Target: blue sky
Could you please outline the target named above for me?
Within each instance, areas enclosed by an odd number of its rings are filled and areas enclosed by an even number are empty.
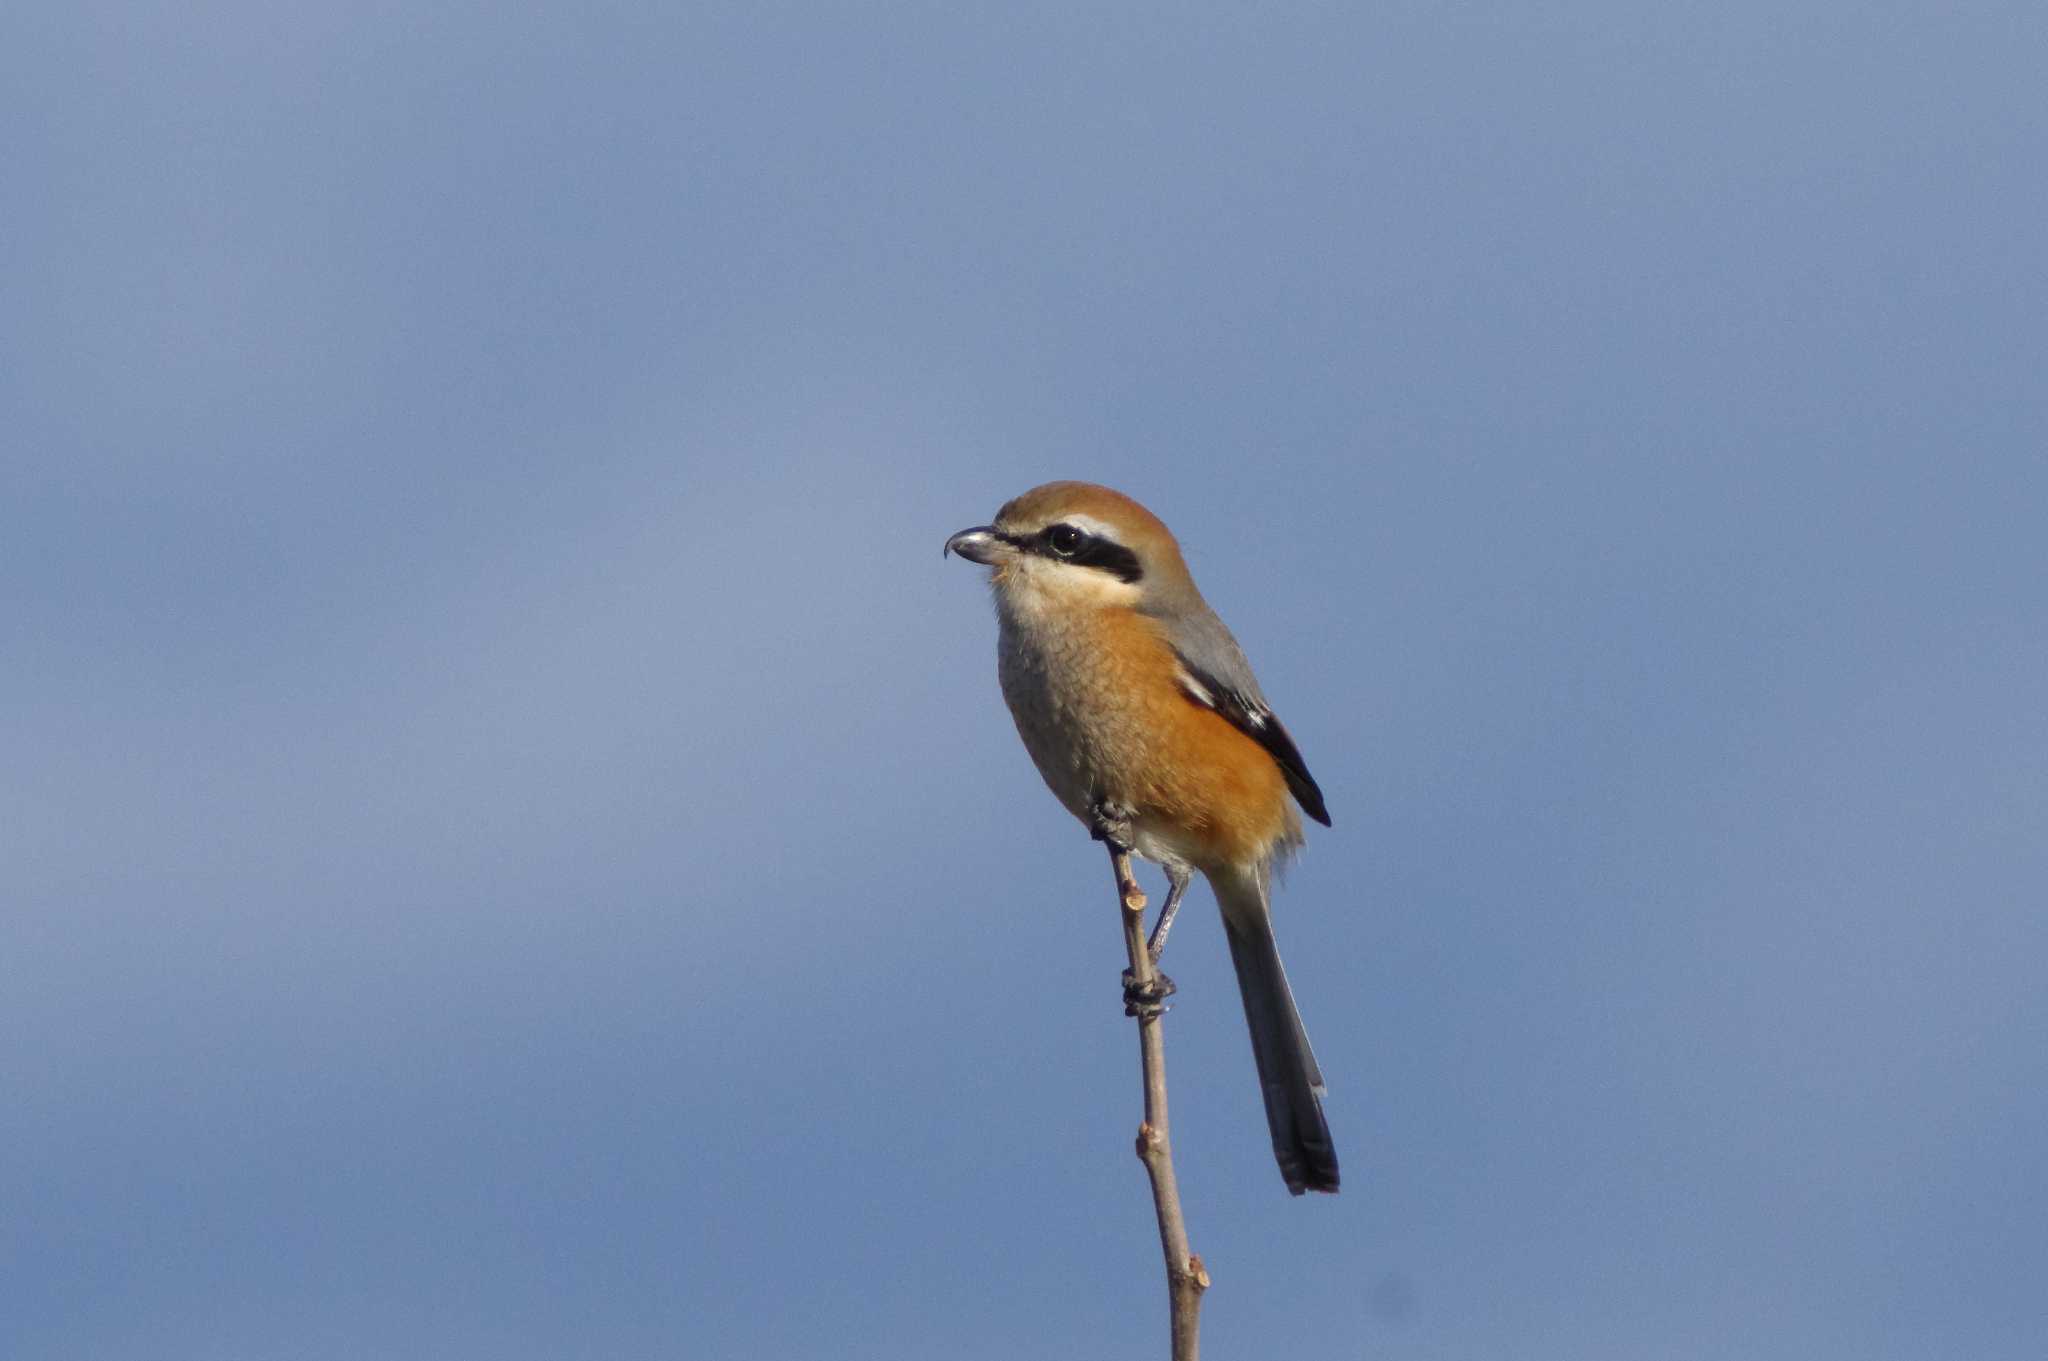
[[[1175,936],[1169,1047],[1179,1159],[1215,1355],[1410,1358],[2036,1358],[2048,1333],[2048,1080],[2047,364],[2048,20],[2037,5],[733,6],[27,5],[0,17],[0,167],[12,187],[0,284],[0,540],[11,662],[0,674],[0,1353],[26,1358],[1095,1357],[1158,1347],[1164,1311],[1143,1175],[1128,1151],[1139,1094],[1103,857],[1038,784],[999,703],[984,588],[938,544],[1037,481],[1084,476],[1135,494],[1171,523],[1324,787],[1333,814],[1283,888],[1279,936],[1325,1071],[1347,1185],[1338,1199],[1290,1200],[1272,1168],[1225,953],[1203,888]]]

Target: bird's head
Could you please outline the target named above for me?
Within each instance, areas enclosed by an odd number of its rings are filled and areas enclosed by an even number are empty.
[[[1138,608],[1156,605],[1194,590],[1177,542],[1163,523],[1137,502],[1109,488],[1084,482],[1062,481],[1038,486],[1002,506],[993,524],[962,530],[947,540],[943,550],[992,568],[991,581],[1005,603],[1024,611],[1110,605]]]

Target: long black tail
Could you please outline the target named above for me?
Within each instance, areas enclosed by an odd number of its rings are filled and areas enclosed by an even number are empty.
[[[1320,1098],[1325,1086],[1289,988],[1272,929],[1264,875],[1212,876],[1240,988],[1276,1156],[1282,1176],[1293,1195],[1309,1190],[1334,1193],[1340,1188],[1338,1162]]]

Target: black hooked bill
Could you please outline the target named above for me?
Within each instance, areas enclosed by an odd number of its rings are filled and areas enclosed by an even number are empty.
[[[998,546],[1005,542],[1003,535],[991,526],[977,526],[957,532],[947,540],[942,549],[942,557],[949,553],[956,553],[964,559],[984,565],[992,565]]]

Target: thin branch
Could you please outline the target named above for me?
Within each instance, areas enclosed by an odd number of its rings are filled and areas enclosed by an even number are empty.
[[[1145,937],[1143,921],[1147,900],[1132,874],[1129,851],[1111,841],[1110,853],[1117,882],[1129,968],[1126,977],[1126,1011],[1137,1018],[1144,1089],[1144,1119],[1139,1129],[1135,1148],[1147,1171],[1155,1204],[1169,1292],[1172,1361],[1195,1361],[1199,1353],[1198,1319],[1202,1295],[1211,1282],[1200,1258],[1190,1251],[1171,1154],[1161,1021],[1163,998],[1172,988],[1157,969]]]

